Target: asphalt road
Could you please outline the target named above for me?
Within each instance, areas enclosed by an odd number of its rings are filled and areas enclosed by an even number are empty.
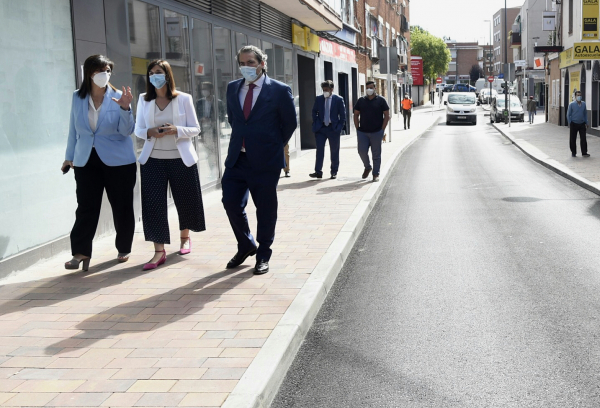
[[[400,159],[352,252],[314,323],[271,407],[600,407],[600,255],[598,239],[600,230],[600,198],[530,160],[495,131],[481,110],[477,126],[447,126],[444,121],[420,138]]]

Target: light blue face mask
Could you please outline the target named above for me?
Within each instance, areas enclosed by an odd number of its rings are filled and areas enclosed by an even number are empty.
[[[257,79],[259,75],[256,71],[257,67],[241,66],[240,67],[240,72],[247,82],[253,82]]]
[[[581,101],[582,97],[581,96],[577,96],[576,99],[577,101]]]
[[[150,83],[157,89],[159,89],[163,87],[166,83],[166,79],[165,74],[154,74],[149,77]]]

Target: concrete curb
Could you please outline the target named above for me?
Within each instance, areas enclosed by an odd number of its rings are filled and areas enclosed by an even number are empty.
[[[600,183],[594,183],[582,177],[559,162],[553,159],[533,145],[522,139],[515,138],[510,132],[500,129],[495,123],[491,125],[501,134],[508,139],[524,153],[538,163],[580,186],[600,196]]]
[[[375,183],[370,187],[324,255],[301,290],[223,405],[222,408],[251,408],[268,407],[274,398],[306,335],[349,254],[386,183],[388,181],[391,168],[395,165],[402,153],[426,132],[439,122],[437,117],[431,125],[404,144],[381,169],[381,182]]]

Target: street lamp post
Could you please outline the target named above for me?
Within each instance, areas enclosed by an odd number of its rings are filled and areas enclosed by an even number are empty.
[[[488,67],[491,66],[491,58],[489,58],[488,54],[492,52],[492,48],[491,43],[492,35],[491,20],[484,20],[484,22],[488,22],[489,23],[490,31],[489,44],[488,42],[489,49],[487,54],[486,52],[486,57],[488,60]],[[491,97],[492,83],[488,81],[489,85],[489,97],[488,101],[491,101]],[[490,73],[488,68],[488,72],[487,75],[491,74]]]
[[[508,84],[507,77],[509,73],[508,65],[507,60],[507,42],[508,44],[507,38],[503,38],[504,42],[504,79],[505,79],[504,83],[505,87],[504,86],[505,102],[505,108],[508,114],[508,120],[510,124],[510,115],[508,111]],[[507,5],[505,0],[504,19],[504,35],[508,34],[507,27]]]

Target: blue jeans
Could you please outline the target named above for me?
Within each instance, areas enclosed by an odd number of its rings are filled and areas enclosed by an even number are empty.
[[[381,160],[382,143],[384,132],[383,128],[382,130],[376,132],[368,133],[357,130],[358,146],[358,152],[366,169],[373,169],[373,175],[378,176],[380,172]],[[371,167],[368,152],[370,146],[373,158],[373,167]]]
[[[535,114],[535,112],[531,111],[527,112],[529,113],[529,122],[532,123],[533,123]]]
[[[322,130],[321,130],[315,134],[316,142],[316,153],[315,172],[321,174],[324,161],[325,144],[328,139],[329,141],[331,164],[331,174],[337,174],[339,166],[340,136],[341,135],[333,131]]]

